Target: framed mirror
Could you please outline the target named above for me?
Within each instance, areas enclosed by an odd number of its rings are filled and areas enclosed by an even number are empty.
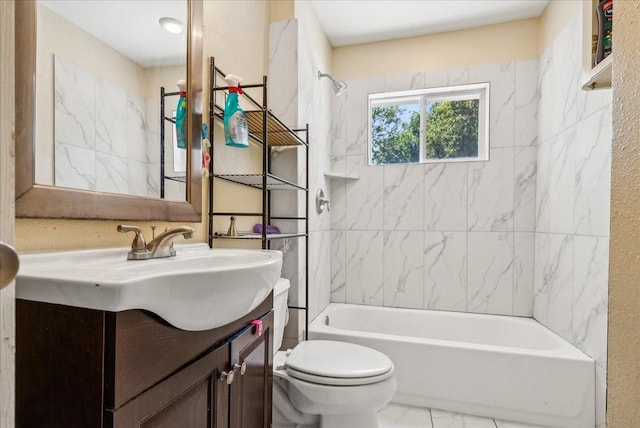
[[[107,219],[128,220],[201,221],[202,199],[201,158],[202,89],[202,0],[136,0],[127,2],[108,0],[87,2],[36,0],[16,1],[16,216],[32,218]],[[183,35],[165,33],[160,18],[166,18],[179,29],[181,21],[185,19]],[[136,33],[126,33],[113,22],[123,20],[125,15],[130,17],[128,27],[135,27]],[[86,16],[98,16],[108,34],[100,33],[100,25]],[[174,127],[176,113],[185,122],[179,131]],[[176,111],[182,97],[186,99],[182,116]],[[177,87],[180,77],[186,81],[186,92]],[[174,158],[182,158],[182,168],[174,168]]]

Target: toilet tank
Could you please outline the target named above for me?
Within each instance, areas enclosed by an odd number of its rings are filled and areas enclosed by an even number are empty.
[[[274,296],[274,340],[273,351],[274,353],[279,350],[282,344],[285,326],[288,320],[288,291],[290,287],[290,281],[285,278],[279,278],[273,290]]]

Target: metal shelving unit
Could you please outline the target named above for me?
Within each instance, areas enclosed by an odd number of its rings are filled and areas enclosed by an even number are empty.
[[[176,97],[180,95],[180,91],[174,92],[166,92],[164,87],[160,87],[160,166],[160,198],[165,198],[165,179],[166,179],[182,183],[186,183],[186,176],[169,176],[165,175],[165,121],[172,123],[175,127],[176,120],[172,117],[166,115],[165,100],[166,97]]]
[[[245,111],[251,142],[262,146],[262,171],[250,174],[215,174],[215,166],[214,121],[224,119],[224,102],[218,104],[217,95],[228,94],[229,86],[218,85],[218,81],[223,79],[226,74],[215,65],[215,59],[211,56],[210,61],[209,127],[211,138],[210,154],[211,158],[209,180],[209,244],[211,248],[215,239],[234,240],[261,240],[261,248],[270,250],[270,241],[281,239],[304,239],[305,259],[305,306],[289,305],[290,309],[303,310],[305,314],[305,341],[308,337],[309,313],[309,188],[309,127],[295,129],[287,126],[268,109],[268,94],[267,77],[263,76],[263,83],[256,84],[240,85],[244,92],[242,96],[253,105],[252,109]],[[228,212],[216,211],[213,205],[214,183],[215,178],[259,189],[262,195],[262,212]],[[306,166],[306,175],[304,185],[297,184],[274,175],[271,169],[271,155],[274,148],[291,147],[299,147],[305,150]],[[301,191],[305,193],[305,216],[271,216],[271,191]],[[217,216],[244,216],[261,217],[262,233],[242,233],[233,237],[213,230],[213,219]],[[296,222],[304,221],[304,233],[297,230],[291,233],[267,234],[267,227],[273,219]],[[262,102],[258,102],[255,98],[247,93],[248,89],[261,91]]]

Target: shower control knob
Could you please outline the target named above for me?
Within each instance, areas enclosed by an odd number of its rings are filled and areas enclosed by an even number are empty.
[[[220,376],[219,380],[226,383],[228,385],[232,384],[234,380],[235,376],[235,372],[233,371],[228,372],[224,371],[223,371]]]
[[[235,363],[233,367],[234,372],[239,371],[240,371],[240,375],[244,375],[246,372],[247,366],[246,362],[244,362],[241,364]]]
[[[323,189],[318,189],[316,195],[316,209],[319,214],[323,212],[324,212],[325,206],[326,206],[327,211],[330,211],[330,200],[325,197],[325,194]]]

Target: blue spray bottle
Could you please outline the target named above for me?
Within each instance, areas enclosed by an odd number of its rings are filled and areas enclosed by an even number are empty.
[[[249,147],[248,136],[248,127],[244,111],[240,107],[238,101],[238,94],[243,94],[240,84],[241,78],[232,74],[228,74],[225,78],[229,85],[229,93],[226,100],[224,115],[224,129],[226,145],[234,147]]]
[[[176,126],[177,146],[180,148],[186,148],[187,146],[186,114],[187,110],[186,89],[186,81],[181,79],[177,83],[180,92],[177,106],[176,111],[176,120],[175,124]]]

